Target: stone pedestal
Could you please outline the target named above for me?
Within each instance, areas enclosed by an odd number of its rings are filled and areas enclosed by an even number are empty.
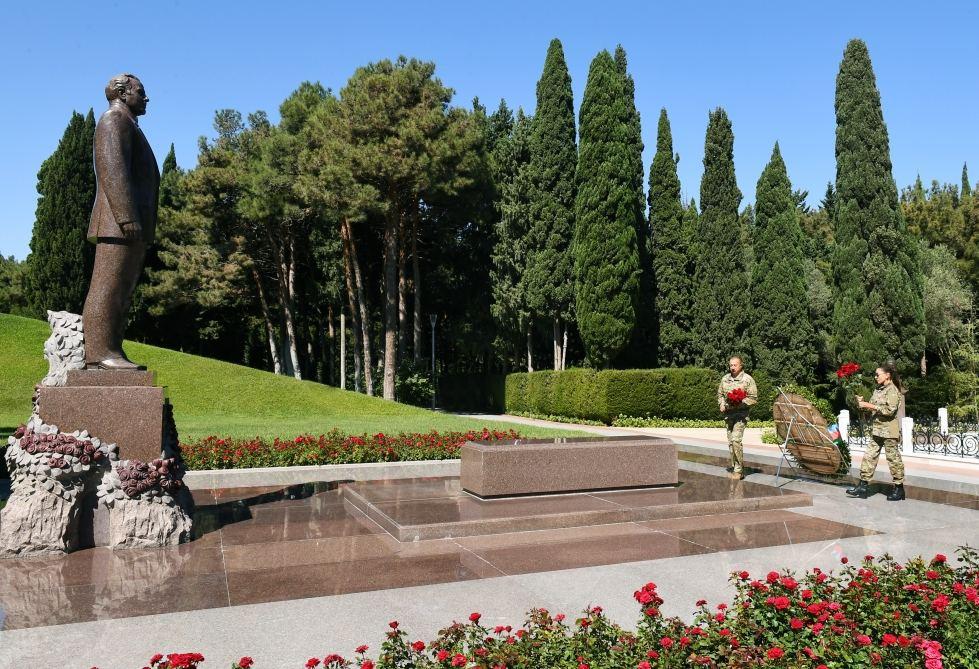
[[[38,401],[40,418],[45,424],[56,425],[62,433],[83,430],[119,447],[119,459],[148,462],[161,457],[164,434],[166,401],[163,388],[154,386],[154,373],[146,370],[72,370],[67,373],[66,386],[40,387]]]
[[[666,486],[676,486],[678,482],[678,463],[676,446],[670,439],[651,437],[583,438],[536,439],[494,442],[468,442],[460,449],[461,463],[460,479],[463,490],[482,498]]]

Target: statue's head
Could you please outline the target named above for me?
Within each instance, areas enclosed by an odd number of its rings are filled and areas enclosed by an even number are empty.
[[[111,103],[117,99],[128,107],[133,114],[137,116],[145,114],[146,108],[149,99],[140,80],[134,74],[126,73],[112,77],[106,86],[105,93],[107,100]]]

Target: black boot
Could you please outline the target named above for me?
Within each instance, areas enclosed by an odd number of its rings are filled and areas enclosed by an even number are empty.
[[[871,491],[867,482],[862,480],[860,480],[857,486],[849,488],[845,491],[846,495],[856,498],[864,499],[871,495]]]
[[[903,484],[895,484],[892,489],[892,491],[888,494],[887,499],[889,501],[901,501],[906,499],[904,488]]]

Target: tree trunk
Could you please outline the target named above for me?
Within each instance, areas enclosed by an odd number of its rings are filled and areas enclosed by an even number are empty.
[[[418,226],[420,214],[416,205],[412,233],[412,247],[411,251],[412,261],[414,304],[413,325],[413,358],[416,369],[421,367],[423,341],[422,340],[423,335],[421,291],[420,262],[418,252]]]
[[[528,327],[527,334],[526,346],[527,346],[526,352],[527,360],[527,372],[534,372],[533,366],[532,351],[532,329]]]
[[[927,363],[926,354],[923,352],[920,361],[920,373],[921,377],[926,377],[928,369],[927,368]]]
[[[290,236],[289,243],[289,251],[287,255],[280,245],[276,245],[280,272],[280,284],[283,292],[281,302],[286,331],[287,339],[294,378],[301,380],[302,376],[300,365],[293,310],[293,300],[292,289],[294,285],[295,265],[293,254],[293,242]]]
[[[567,324],[565,324],[563,330],[563,341],[561,355],[561,370],[566,369],[566,358],[568,339],[568,333]]]
[[[400,365],[407,353],[408,327],[408,310],[407,306],[408,292],[407,259],[405,255],[405,228],[401,224],[399,231],[400,241],[398,259],[398,364]]]
[[[560,336],[561,334],[560,319],[554,316],[553,323],[553,368],[556,372],[561,370],[562,351]]]
[[[356,376],[355,389],[359,390],[360,369],[363,368],[365,387],[368,396],[373,394],[373,368],[371,349],[369,313],[367,307],[366,300],[358,254],[352,228],[348,219],[341,219],[341,232],[345,261],[345,272],[350,300],[351,315],[354,320],[355,338],[358,344],[357,349],[362,351],[363,365],[358,364],[359,354],[355,362],[355,370]]]
[[[388,213],[384,233],[384,264],[385,322],[385,337],[383,391],[383,397],[387,400],[394,400],[397,356],[399,276],[398,221],[393,213]],[[393,207],[398,200],[392,196],[389,201]]]
[[[263,317],[265,323],[266,331],[274,373],[278,375],[282,373],[281,363],[279,358],[275,334],[275,329],[272,321],[261,278],[256,268],[252,264],[251,269],[251,274],[256,286]]]
[[[325,346],[327,358],[327,371],[328,375],[327,384],[337,386],[336,371],[336,366],[334,353],[336,344],[336,334],[333,322],[333,306],[331,303],[328,307],[327,324],[328,322],[327,335],[327,343]]]

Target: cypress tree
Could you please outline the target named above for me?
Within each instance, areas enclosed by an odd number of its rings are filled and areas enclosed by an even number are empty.
[[[744,242],[746,235],[738,209],[742,196],[736,182],[733,158],[733,134],[731,124],[724,109],[719,108],[710,113],[705,143],[704,170],[701,184],[700,213],[698,229],[698,256],[693,308],[693,320],[699,364],[710,367],[722,366],[730,355],[744,352],[749,300],[749,276],[746,269]]]
[[[65,310],[75,313],[81,313],[86,295],[94,257],[94,246],[86,240],[96,189],[93,155],[95,121],[91,108],[85,117],[74,111],[55,152],[41,164],[37,188],[39,196],[25,277],[25,296],[28,312],[34,316],[44,319],[46,310]]]
[[[496,223],[490,273],[492,289],[491,313],[501,334],[496,343],[498,348],[511,352],[517,359],[521,340],[525,340],[527,371],[533,371],[532,348],[532,324],[527,303],[527,293],[524,270],[527,264],[527,237],[530,221],[531,194],[529,174],[530,152],[530,121],[519,108],[509,136],[502,138],[494,151],[500,217]],[[510,115],[502,100],[498,115]]]
[[[836,200],[833,269],[836,296],[833,315],[835,352],[838,362],[854,360],[867,367],[884,358],[892,358],[905,369],[910,369],[918,361],[924,350],[922,279],[918,245],[909,237],[898,201],[898,192],[892,174],[888,135],[882,112],[880,97],[866,44],[860,40],[851,40],[845,49],[836,84]]]
[[[645,214],[646,195],[643,182],[644,175],[642,157],[644,146],[641,134],[641,118],[635,104],[635,86],[633,78],[629,73],[626,53],[622,45],[617,45],[614,55],[616,68],[623,80],[623,102],[628,118],[626,129],[629,174],[633,195],[630,203],[633,210],[641,272],[640,277],[639,300],[637,304],[636,323],[628,350],[623,355],[619,362],[628,366],[653,367],[657,362],[657,337],[655,307],[656,280],[652,257],[652,242],[648,219]]]
[[[564,346],[567,336],[567,322],[571,319],[574,298],[573,285],[573,261],[570,246],[574,230],[575,176],[577,161],[576,132],[571,81],[560,40],[554,38],[549,45],[542,74],[537,86],[537,104],[529,140],[531,192],[531,228],[528,234],[528,260],[524,277],[527,287],[529,308],[535,315],[553,323],[554,370],[562,368],[565,359]]]
[[[656,151],[650,168],[649,181],[649,227],[651,235],[651,257],[656,283],[654,310],[658,324],[658,363],[663,366],[678,367],[693,363],[690,316],[692,283],[690,237],[684,230],[685,211],[681,201],[681,190],[677,170],[677,157],[674,153],[670,125],[666,109],[662,109],[659,116]]]
[[[963,198],[971,196],[972,190],[968,174],[967,163],[963,164],[961,179],[961,194]]]
[[[812,382],[817,359],[815,333],[810,319],[802,232],[798,218],[798,212],[784,162],[776,142],[770,161],[759,178],[757,186],[753,235],[754,260],[751,283],[751,320],[750,325],[753,358],[758,368],[767,372],[773,379],[801,383]]]
[[[574,245],[576,312],[581,337],[591,364],[598,367],[607,367],[612,359],[629,343],[636,320],[640,271],[635,219],[635,172],[631,165],[632,145],[629,140],[630,112],[623,102],[625,81],[608,51],[602,50],[591,63],[579,117],[579,157],[577,171],[576,223]]]

